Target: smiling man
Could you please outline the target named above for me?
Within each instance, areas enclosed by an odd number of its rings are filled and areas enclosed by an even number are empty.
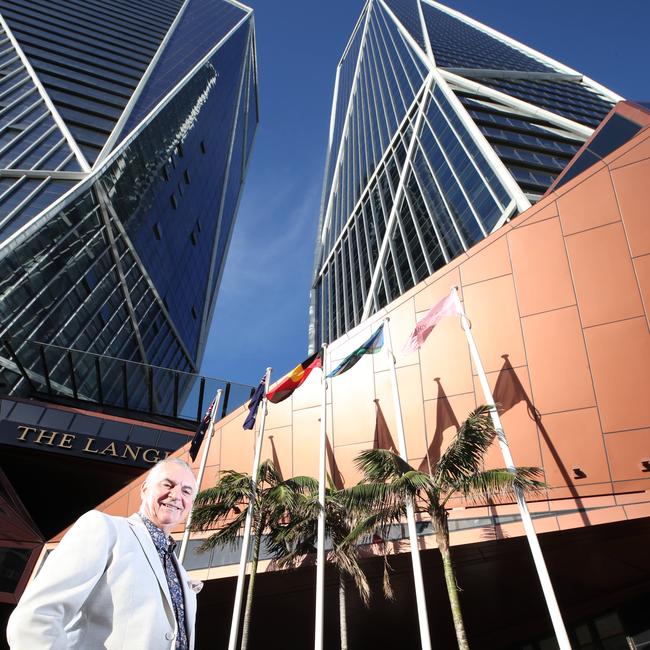
[[[147,475],[141,489],[140,511],[128,518],[110,516],[96,511],[87,512],[71,528],[48,558],[37,576],[29,585],[9,621],[7,636],[12,650],[116,649],[129,650],[191,650],[194,646],[194,623],[196,608],[196,588],[173,554],[175,544],[170,535],[171,530],[186,519],[196,494],[196,481],[191,469],[184,461],[176,458],[160,461]]]

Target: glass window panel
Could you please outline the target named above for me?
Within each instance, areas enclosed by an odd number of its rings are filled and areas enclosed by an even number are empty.
[[[424,51],[426,50],[418,8],[418,0],[387,0],[387,4],[396,16],[404,26],[413,38]]]
[[[432,6],[427,3],[421,3],[427,30],[437,65],[443,67],[506,69],[529,71],[552,72],[553,69],[521,51],[499,40],[438,8]]]

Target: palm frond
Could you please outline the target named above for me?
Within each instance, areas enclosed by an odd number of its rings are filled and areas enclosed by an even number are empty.
[[[366,481],[385,481],[413,469],[410,465],[399,456],[388,450],[382,449],[370,449],[361,452],[355,459],[355,463],[358,469],[362,471]]]
[[[396,597],[390,578],[390,574],[392,571],[388,558],[388,554],[386,550],[386,544],[383,542],[384,551],[383,556],[383,578],[382,585],[384,597],[391,602],[395,601]]]
[[[241,505],[241,507],[220,502],[213,505],[198,506],[193,508],[192,517],[192,521],[190,527],[191,531],[202,531],[219,526],[224,521],[234,516],[247,509],[247,505]]]
[[[294,490],[301,493],[317,492],[318,488],[318,481],[312,477],[306,476],[296,476],[283,481]]]
[[[257,478],[258,483],[265,483],[269,485],[275,485],[282,482],[282,478],[271,459],[267,459],[261,463],[258,469]]]
[[[354,523],[344,541],[346,544],[357,543],[363,536],[376,534],[382,538],[387,538],[390,533],[390,528],[392,524],[401,522],[406,514],[406,502],[402,500],[397,500],[389,504],[386,504],[379,508],[375,507],[364,516],[359,517]]]
[[[518,467],[511,471],[504,468],[487,470],[479,472],[465,478],[457,484],[456,489],[469,499],[482,502],[487,499],[497,500],[503,497],[514,497],[516,488],[525,493],[534,493],[539,492],[546,488],[546,484],[538,479],[542,474],[542,470],[537,467]]]
[[[244,511],[226,525],[222,527],[216,532],[204,540],[199,547],[199,550],[205,551],[213,548],[216,546],[222,548],[229,546],[233,548],[236,546],[240,531],[244,525],[246,517],[246,512]]]
[[[483,405],[472,412],[461,426],[456,437],[441,456],[433,472],[434,482],[441,487],[448,485],[452,486],[466,477],[480,470],[483,457],[496,435],[490,416],[490,407]]]
[[[226,503],[234,504],[240,501],[249,499],[251,494],[251,488],[250,477],[245,474],[236,477],[229,475],[223,477],[216,486],[200,491],[197,495],[194,502],[195,506],[199,506],[220,503]]]
[[[341,498],[344,505],[354,512],[361,511],[365,512],[370,508],[380,507],[394,501],[396,497],[395,491],[389,483],[360,483],[350,488],[346,489]]]
[[[370,587],[366,576],[360,565],[356,551],[352,552],[346,547],[339,547],[330,553],[330,558],[339,570],[347,574],[354,582],[355,586],[364,605],[367,607],[370,601]]]
[[[411,469],[411,470],[396,478],[391,482],[391,486],[394,490],[409,496],[413,497],[419,492],[429,493],[436,490],[436,486],[431,476],[426,473]]]

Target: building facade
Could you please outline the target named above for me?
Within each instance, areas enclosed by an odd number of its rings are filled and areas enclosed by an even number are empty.
[[[47,539],[188,441],[218,389],[222,391],[218,414],[222,416],[249,396],[251,388],[197,375],[221,279],[258,120],[257,73],[252,9],[231,0],[143,0],[139,2],[0,0],[0,625],[2,629]],[[43,493],[44,488],[56,490],[56,507]]]
[[[82,356],[70,362],[69,349],[196,374],[218,291],[258,118],[255,40],[252,10],[236,2],[188,0],[145,1],[133,5],[96,0],[84,3],[1,0],[0,5],[1,54],[0,111],[0,375],[3,393],[15,395],[50,390],[94,400],[123,389],[119,363],[105,362],[101,368]],[[137,373],[127,379],[131,406],[151,399]],[[154,383],[154,400],[169,403],[174,389],[169,382]],[[181,385],[181,396],[190,388]]]
[[[337,68],[317,241],[310,311],[310,347],[333,341],[538,201],[620,97],[574,70],[458,12],[430,0],[368,0]]]
[[[573,164],[589,151],[600,151],[600,160],[543,197],[540,201],[327,347],[327,368],[332,368],[369,338],[387,316],[394,351],[408,461],[414,468],[436,462],[469,412],[485,401],[458,317],[444,318],[416,354],[399,352],[420,319],[454,286],[458,287],[516,465],[542,467],[547,489],[527,501],[573,649],[646,648],[650,638],[650,557],[646,549],[650,527],[650,418],[646,402],[650,379],[650,226],[648,220],[650,157],[650,113],[623,104],[595,134]],[[449,508],[451,546],[470,647],[494,650],[546,650],[557,646],[516,505],[510,502],[466,502],[455,498]],[[328,473],[350,488],[361,478],[354,460],[360,452],[378,445],[378,406],[390,434],[397,445],[397,422],[389,358],[385,351],[364,355],[350,371],[327,381]],[[373,595],[369,609],[349,589],[348,618],[350,648],[420,647],[407,532],[402,528],[388,544],[396,601],[382,599],[383,548],[369,539],[362,549]],[[313,645],[316,574],[312,557],[295,571],[281,571],[267,557],[260,564],[250,636],[250,648],[305,648]],[[318,474],[323,389],[318,369],[288,399],[278,404],[268,404],[261,458],[273,459],[284,477]],[[237,547],[194,553],[204,534],[192,536],[184,565],[205,584],[198,600],[198,647],[226,646],[239,559]],[[439,648],[457,647],[440,557],[427,515],[421,514],[417,525],[432,645]],[[248,411],[244,405],[217,423],[201,487],[210,488],[225,470],[251,471],[256,433],[241,430]],[[338,577],[329,563],[325,575],[325,648],[338,647]],[[98,506],[109,514],[127,515],[138,499],[139,481],[135,481]],[[504,459],[495,443],[485,457],[485,468],[503,467]],[[187,445],[175,454],[188,459]]]

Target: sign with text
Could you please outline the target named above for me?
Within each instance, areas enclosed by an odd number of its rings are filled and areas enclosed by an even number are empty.
[[[8,420],[0,421],[0,442],[17,447],[31,448],[39,451],[70,455],[85,459],[93,458],[97,460],[144,468],[148,468],[174,451],[147,446],[133,442],[127,442],[83,434],[31,426]]]

